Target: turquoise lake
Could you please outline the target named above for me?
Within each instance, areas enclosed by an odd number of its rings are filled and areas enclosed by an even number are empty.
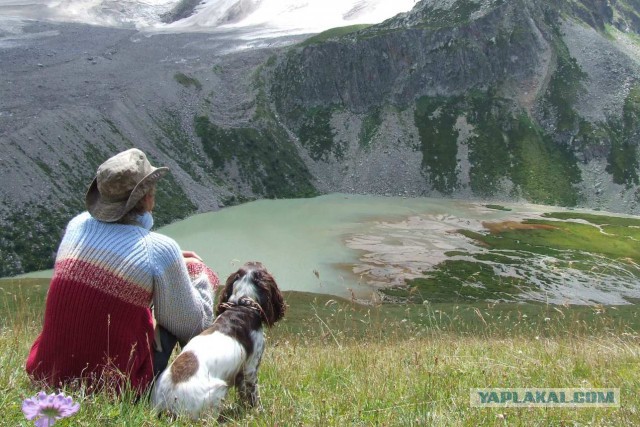
[[[482,222],[518,221],[529,218],[539,218],[544,212],[563,211],[567,209],[541,205],[505,203],[506,210],[491,209],[482,202],[446,199],[386,197],[357,195],[333,194],[309,199],[261,200],[193,216],[156,230],[175,239],[183,249],[195,251],[217,272],[223,281],[246,261],[261,261],[275,277],[281,289],[328,294],[363,300],[376,299],[379,295],[374,289],[404,284],[406,280],[421,277],[439,263],[447,259],[446,252],[455,251],[478,253],[485,249],[456,231],[463,229],[479,232],[487,232]],[[498,275],[525,277],[537,286],[523,297],[527,300],[563,304],[625,304],[628,297],[640,298],[640,286],[635,274],[627,275],[623,265],[613,264],[602,273],[594,273],[584,269],[560,269],[557,258],[539,255],[532,258],[516,270],[501,264],[492,265]],[[29,273],[26,277],[48,277],[51,271]],[[593,263],[614,262],[609,260],[594,259]]]

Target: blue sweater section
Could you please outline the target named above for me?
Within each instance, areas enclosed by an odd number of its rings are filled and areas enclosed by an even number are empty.
[[[190,277],[181,249],[175,240],[163,235],[149,231],[153,224],[153,216],[147,213],[139,217],[139,225],[129,225],[103,222],[95,219],[87,211],[70,220],[57,254],[57,261],[73,258],[78,259],[108,270],[117,276],[149,292],[151,296],[149,303],[153,304],[156,321],[183,341],[187,341],[208,327],[213,321],[213,285],[204,272],[196,277]]]

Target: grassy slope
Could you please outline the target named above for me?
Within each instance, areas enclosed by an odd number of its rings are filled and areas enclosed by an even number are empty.
[[[474,305],[436,304],[432,305],[365,307],[324,296],[287,292],[290,309],[284,321],[269,333],[268,345],[260,373],[263,410],[244,409],[231,393],[222,414],[225,425],[501,425],[556,425],[574,422],[597,425],[632,425],[640,423],[640,397],[634,392],[640,388],[640,340],[637,333],[640,315],[633,307],[570,308],[528,304]],[[0,404],[5,410],[0,425],[28,425],[20,411],[21,400],[36,393],[40,389],[30,383],[23,370],[24,358],[40,327],[46,281],[19,282],[15,280],[0,282],[0,381]],[[620,409],[475,409],[469,407],[469,389],[479,387],[581,387],[620,387],[623,405]],[[104,393],[86,395],[76,390],[65,390],[81,403],[81,411],[71,419],[55,424],[63,426],[124,425],[131,426],[218,425],[213,417],[194,424],[186,420],[171,421],[156,418],[146,402],[132,404],[130,395],[115,400]]]
[[[570,267],[595,272],[608,270],[614,264],[621,268],[631,277],[640,277],[640,220],[636,218],[617,217],[569,212],[551,212],[543,215],[544,220],[526,220],[522,222],[485,223],[488,232],[482,233],[465,230],[458,231],[472,240],[485,251],[470,252],[460,251],[450,251],[446,253],[450,258],[436,266],[433,271],[425,272],[423,277],[407,281],[406,286],[382,290],[385,294],[404,299],[409,302],[420,303],[427,299],[431,302],[455,302],[491,300],[514,301],[522,291],[538,286],[524,278],[500,275],[495,272],[494,264],[516,268],[530,262],[537,254],[557,257],[558,268]],[[498,204],[486,207],[501,208]]]

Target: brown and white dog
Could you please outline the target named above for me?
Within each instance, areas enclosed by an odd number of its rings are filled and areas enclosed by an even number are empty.
[[[211,327],[192,339],[173,362],[158,378],[154,386],[151,397],[153,406],[159,411],[168,411],[174,414],[185,414],[196,420],[203,412],[217,412],[230,386],[236,386],[241,399],[252,406],[260,405],[257,384],[257,375],[265,345],[263,325],[271,326],[283,317],[286,307],[283,297],[274,279],[261,263],[251,261],[229,276],[223,289],[216,310],[217,318]]]

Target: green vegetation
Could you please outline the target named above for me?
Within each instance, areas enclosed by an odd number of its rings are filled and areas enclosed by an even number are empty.
[[[501,205],[491,204],[486,204],[484,206],[490,209],[497,210],[506,211],[510,211],[513,209],[507,208]]]
[[[538,256],[553,257],[553,261],[546,260],[559,268],[570,268],[595,273],[606,272],[614,264],[620,273],[640,281],[640,219],[594,215],[571,212],[555,212],[543,215],[551,220],[526,220],[522,222],[484,223],[489,233],[480,233],[462,229],[460,233],[477,242],[480,250],[471,252],[453,251],[446,254],[450,259],[438,264],[433,271],[424,273],[426,277],[408,281],[405,287],[391,289],[384,291],[388,295],[405,299],[410,302],[421,303],[425,299],[434,302],[495,301],[518,301],[522,291],[535,289],[534,283],[527,280],[527,273],[518,277],[498,273],[516,269],[523,272],[526,265]]]
[[[637,425],[640,421],[640,397],[636,392],[640,387],[640,345],[637,340],[640,315],[634,306],[604,307],[559,307],[537,304],[437,304],[365,306],[327,296],[288,292],[284,294],[290,307],[284,320],[268,333],[267,347],[259,373],[263,409],[249,409],[241,405],[234,390],[227,398],[220,419],[210,415],[197,422],[181,418],[174,420],[153,414],[147,399],[136,402],[131,393],[117,398],[106,391],[92,393],[70,388],[62,389],[82,406],[80,411],[71,418],[55,423],[63,427],[105,425],[150,426],[347,425],[558,425]],[[6,425],[28,425],[20,409],[22,400],[37,393],[41,389],[29,381],[24,371],[24,360],[40,328],[46,283],[11,281],[0,281],[0,363],[4,368],[0,374],[0,384],[3,420]],[[620,408],[538,409],[470,408],[469,389],[500,387],[582,387],[620,387],[622,404]]]
[[[559,251],[572,251],[602,255],[615,260],[627,260],[630,266],[635,262],[640,262],[640,220],[634,219],[630,219],[622,223],[605,224],[591,223],[595,225],[566,221],[527,220],[522,223],[540,227],[511,228],[507,227],[489,234],[484,234],[465,232],[467,236],[473,238],[487,247],[495,249],[530,252],[545,255],[557,255]],[[610,221],[608,216],[597,221]]]
[[[359,25],[354,25],[334,28],[327,30],[315,35],[308,38],[302,42],[297,45],[303,47],[308,46],[314,44],[318,44],[323,43],[331,39],[339,38],[359,31],[363,29],[367,28],[371,26],[370,24],[357,24]]]
[[[609,117],[606,122],[596,123],[591,123],[581,119],[576,135],[574,144],[584,150],[597,149],[603,145],[609,148],[606,171],[611,174],[613,181],[628,188],[640,184],[638,173],[640,166],[638,148],[640,129],[640,84],[636,84],[631,89],[624,102],[622,118]]]
[[[612,176],[615,183],[625,185],[629,188],[633,185],[640,185],[640,179],[637,172],[640,166],[638,155],[638,149],[640,126],[640,84],[635,84],[624,101],[622,120],[609,119],[609,124],[611,147],[608,159],[608,165],[606,169]]]
[[[583,90],[582,82],[587,76],[581,69],[576,60],[570,55],[569,50],[562,40],[559,30],[555,30],[554,44],[557,60],[556,70],[551,79],[544,99],[548,103],[543,112],[546,117],[555,117],[556,121],[557,131],[561,132],[572,130],[577,126],[578,120],[578,116],[573,107],[577,99],[579,92]]]
[[[469,154],[471,187],[474,193],[482,197],[490,197],[500,190],[500,182],[506,177],[512,180],[513,162],[515,156],[514,147],[510,142],[507,132],[510,128],[511,115],[508,104],[496,97],[493,91],[484,92],[474,91],[470,95],[467,117],[468,122],[474,126],[473,135],[468,142],[470,150]]]
[[[377,107],[372,109],[365,117],[362,122],[361,129],[359,133],[359,143],[361,147],[369,147],[373,138],[378,130],[382,122],[381,108]]]
[[[577,191],[573,186],[581,181],[581,175],[574,155],[564,147],[557,144],[534,123],[529,116],[522,114],[517,120],[512,122],[512,128],[507,135],[512,146],[516,158],[513,163],[511,175],[513,182],[520,186],[526,198],[532,201],[551,205],[574,206],[578,201]]]
[[[417,101],[414,119],[419,132],[421,143],[421,149],[423,156],[422,167],[434,189],[446,195],[451,194],[458,187],[457,170],[457,147],[458,131],[454,128],[460,112],[458,105],[459,99],[434,98],[422,97]]]
[[[533,202],[557,205],[572,206],[578,202],[578,195],[574,185],[582,180],[574,155],[545,134],[526,113],[515,110],[509,101],[499,98],[491,90],[486,92],[474,91],[464,97],[444,98],[433,98],[423,97],[418,100],[414,116],[420,137],[423,156],[423,169],[435,189],[444,194],[450,194],[457,188],[459,131],[456,125],[458,119],[464,117],[473,128],[472,136],[468,139],[471,187],[475,194],[484,197],[492,196],[501,190],[501,181],[506,178],[511,181],[522,195]]]
[[[328,107],[315,107],[308,110],[303,114],[300,128],[298,134],[301,142],[309,151],[310,156],[315,160],[327,160],[332,153],[336,158],[341,159],[344,154],[344,143],[334,141],[334,133],[330,121],[336,107],[330,106]]]
[[[157,183],[156,200],[156,207],[153,212],[154,220],[154,226],[159,227],[170,223],[177,220],[185,218],[193,213],[197,210],[197,206],[193,204],[180,185],[179,186],[172,174],[167,174]]]
[[[67,223],[75,214],[83,209],[79,201],[74,203],[70,201],[64,208],[56,209],[44,205],[29,204],[21,211],[12,210],[5,219],[5,225],[0,228],[0,277],[8,276],[30,271],[47,269],[53,266],[56,251]]]
[[[166,110],[162,113],[152,117],[157,127],[161,132],[161,136],[156,138],[156,146],[168,157],[176,161],[176,163],[196,181],[202,183],[202,179],[196,168],[197,164],[202,170],[207,171],[209,167],[201,153],[197,151],[191,137],[187,133],[183,128],[178,111]]]
[[[431,302],[448,302],[501,301],[515,301],[520,293],[530,287],[523,279],[511,277],[500,276],[495,273],[493,266],[487,263],[459,260],[447,260],[437,266],[436,270],[432,273],[427,273],[424,278],[418,278],[408,282],[408,289],[401,288],[405,295],[396,292],[395,296],[405,297],[408,301],[420,304],[426,299]]]
[[[130,139],[123,134],[113,121],[108,118],[103,118],[103,120],[114,134],[116,134],[127,146],[132,147],[134,146]],[[96,150],[96,148],[91,145],[93,144],[87,144],[87,148]],[[100,164],[99,162],[98,165]]]
[[[174,79],[181,85],[188,88],[193,86],[196,90],[201,90],[202,86],[201,82],[195,78],[180,72],[174,74]]]
[[[44,203],[40,204],[31,203],[25,206],[22,211],[12,210],[4,220],[6,226],[0,227],[0,277],[4,277],[32,271],[44,270],[52,268],[55,258],[55,254],[62,237],[65,227],[70,219],[85,209],[82,197],[66,200],[65,205],[56,208],[51,204]],[[156,208],[154,212],[154,221],[156,226],[161,226],[185,217],[195,212],[196,208],[175,180],[172,175],[168,173],[158,184],[156,196]]]
[[[254,128],[238,128],[224,129],[210,122],[209,118],[205,116],[196,116],[195,121],[196,135],[201,138],[205,153],[211,160],[216,170],[222,172],[228,163],[235,162],[242,178],[251,185],[253,193],[268,198],[291,197],[309,197],[317,194],[311,182],[311,176],[302,161],[299,157],[295,148],[287,139],[279,138],[273,130],[262,130]]]
[[[478,12],[482,6],[482,2],[471,0],[461,0],[451,3],[450,8],[429,6],[425,8],[422,17],[422,26],[428,28],[433,29],[460,26],[470,21],[473,13]],[[502,4],[502,1],[497,1],[496,5]]]

